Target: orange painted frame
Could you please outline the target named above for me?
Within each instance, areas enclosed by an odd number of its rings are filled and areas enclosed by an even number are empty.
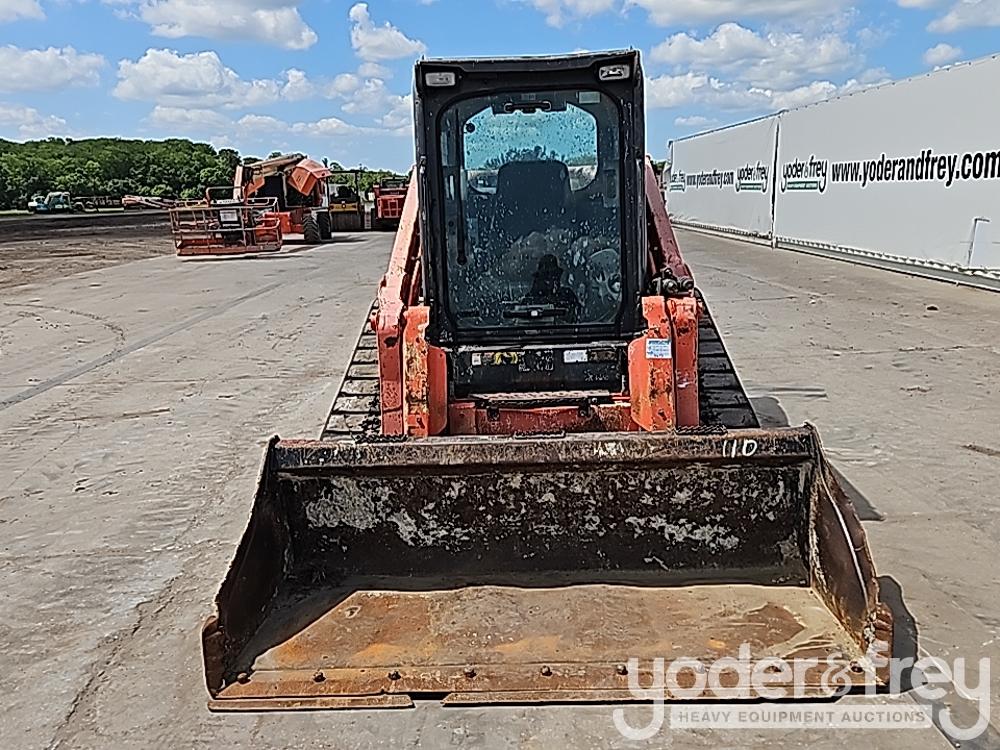
[[[372,326],[377,338],[380,387],[380,402],[382,435],[406,435],[406,417],[404,413],[403,335],[405,327],[404,313],[419,299],[420,281],[420,250],[417,170],[414,170],[396,235],[388,268],[377,293],[377,310],[373,313]]]
[[[521,432],[628,431],[639,429],[655,432],[700,424],[698,381],[698,339],[699,303],[693,294],[677,298],[644,297],[643,313],[648,325],[645,333],[630,344],[628,357],[629,393],[619,395],[614,405],[603,405],[583,414],[574,406],[499,410],[489,414],[471,402],[447,402],[447,365],[444,351],[427,343],[424,334],[431,310],[417,304],[420,294],[420,254],[418,190],[415,170],[406,197],[389,265],[378,292],[378,306],[371,323],[377,336],[382,434],[422,436],[441,434],[513,434]],[[647,158],[645,183],[650,261],[654,272],[667,267],[675,276],[690,276],[690,270],[681,256],[651,162]],[[650,342],[668,342],[669,357],[660,344]]]

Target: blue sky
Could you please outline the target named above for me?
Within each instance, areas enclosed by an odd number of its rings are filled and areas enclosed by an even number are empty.
[[[406,168],[413,156],[409,92],[413,60],[420,56],[534,54],[630,47],[643,51],[647,78],[649,151],[664,157],[668,139],[716,126],[1000,51],[1000,0],[893,0],[853,3],[838,0],[370,0],[366,3],[323,0],[0,0],[0,137],[18,140],[55,135],[75,137],[106,135],[152,138],[182,136],[238,148],[243,154],[264,155],[273,150],[297,150],[349,164]]]

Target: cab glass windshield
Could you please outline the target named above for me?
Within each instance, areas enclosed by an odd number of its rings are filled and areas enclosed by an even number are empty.
[[[622,246],[619,111],[612,100],[595,90],[563,90],[547,92],[505,93],[462,100],[445,110],[441,134],[449,311],[459,328],[539,327],[613,323],[621,307]]]

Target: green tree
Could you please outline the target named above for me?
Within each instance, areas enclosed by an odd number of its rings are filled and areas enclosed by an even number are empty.
[[[230,184],[241,157],[234,149],[215,150],[211,145],[182,139],[155,141],[116,138],[72,139],[50,138],[45,140],[20,143],[0,140],[0,209],[24,208],[31,196],[57,190],[67,191],[76,196],[103,195],[119,198],[127,194],[174,196],[195,190],[199,196],[207,185]]]
[[[227,169],[221,165],[216,164],[201,170],[198,177],[200,188],[205,188],[229,185],[233,184],[234,172]]]
[[[241,161],[238,151],[228,148],[223,148],[218,150],[217,160],[220,168],[232,177],[235,173],[236,168],[240,165]]]
[[[359,189],[362,196],[366,196],[373,191],[374,186],[378,184],[384,179],[406,179],[406,175],[387,170],[374,170],[366,168],[362,165],[357,168]],[[333,174],[329,181],[336,184],[345,184],[354,185],[354,169],[344,169],[339,163],[332,161],[328,165]]]

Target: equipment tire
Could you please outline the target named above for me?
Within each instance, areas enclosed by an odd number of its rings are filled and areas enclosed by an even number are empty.
[[[322,240],[327,241],[332,239],[332,225],[330,213],[326,211],[322,211],[316,215],[320,236]]]
[[[322,239],[319,226],[315,216],[309,215],[303,219],[303,232],[305,242],[309,244],[318,244],[322,242]]]

